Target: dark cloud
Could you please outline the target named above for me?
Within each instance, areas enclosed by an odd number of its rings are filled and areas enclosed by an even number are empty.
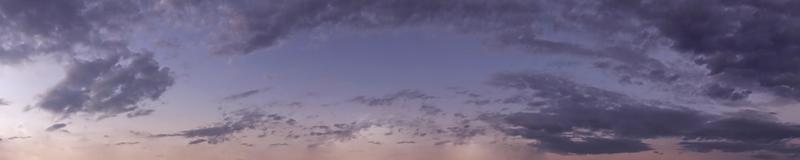
[[[776,155],[772,154],[758,153],[760,154],[755,154],[751,156],[752,158],[764,160],[771,160],[780,158]]]
[[[693,151],[702,152],[709,152],[715,150],[725,152],[743,152],[764,151],[768,151],[778,153],[786,154],[790,156],[800,154],[800,146],[795,144],[777,143],[773,143],[757,144],[742,142],[726,142],[684,142],[680,143],[683,147],[689,149]]]
[[[210,144],[215,144],[227,141],[233,133],[241,132],[247,129],[255,129],[262,126],[264,124],[277,119],[262,112],[251,110],[243,110],[232,113],[225,118],[225,122],[209,127],[183,131],[177,134],[178,135],[188,138],[205,138],[206,142]],[[278,121],[283,120],[280,117]]]
[[[451,141],[438,141],[440,142],[435,142],[434,145],[438,146],[447,144],[453,142]]]
[[[245,98],[258,94],[265,91],[269,90],[269,88],[266,88],[262,89],[255,89],[242,92],[227,96],[222,99],[226,100],[231,101]]]
[[[751,91],[747,90],[737,89],[736,88],[723,86],[719,84],[713,84],[706,88],[705,93],[707,96],[712,98],[719,99],[737,101],[745,99],[751,94]]]
[[[118,146],[133,145],[140,144],[140,142],[116,142],[118,143],[114,143],[113,145]]]
[[[771,114],[748,110],[722,115],[710,114],[686,108],[651,104],[636,100],[621,94],[575,83],[559,77],[539,74],[499,74],[491,83],[503,87],[535,91],[531,93],[548,105],[536,108],[534,112],[521,112],[501,116],[501,130],[508,134],[538,140],[534,145],[541,149],[562,154],[600,154],[638,152],[651,150],[648,144],[641,141],[645,139],[673,137],[681,138],[683,146],[695,151],[705,151],[717,149],[728,152],[742,152],[764,150],[789,154],[798,151],[790,152],[791,145],[788,141],[800,137],[800,125],[779,122]]]
[[[497,43],[531,49],[538,53],[556,53],[575,54],[598,59],[610,59],[616,61],[613,70],[622,72],[625,76],[639,78],[652,82],[672,83],[680,79],[684,73],[664,64],[658,59],[651,57],[648,52],[661,47],[670,47],[696,59],[698,64],[705,66],[715,78],[746,88],[754,82],[779,94],[790,97],[798,97],[800,84],[798,56],[791,54],[800,51],[800,32],[796,30],[800,23],[798,2],[785,0],[769,1],[741,0],[715,0],[699,1],[683,0],[669,1],[623,0],[582,1],[570,0],[559,1],[537,0],[530,1],[510,0],[440,0],[436,1],[418,0],[384,0],[374,1],[352,0],[302,0],[296,1],[273,0],[269,1],[236,1],[193,3],[189,1],[172,1],[177,5],[209,9],[211,5],[233,10],[230,32],[217,52],[221,54],[247,54],[276,45],[279,41],[295,34],[329,26],[341,26],[370,29],[420,25],[436,25],[451,28],[468,33],[484,33],[496,37]],[[550,39],[543,33],[569,33],[600,44],[590,45],[581,42]],[[739,99],[743,94],[726,94],[724,88],[715,88],[707,95],[717,98]]]
[[[359,96],[352,99],[351,101],[358,103],[364,104],[370,106],[385,106],[392,105],[399,101],[404,102],[412,100],[419,100],[424,101],[436,98],[435,96],[432,96],[417,90],[402,90],[395,93],[385,95],[381,97],[377,97]]]
[[[441,0],[437,1],[415,0],[384,0],[378,1],[344,0],[331,1],[321,0],[304,0],[296,1],[275,0],[271,1],[227,1],[221,4],[212,2],[208,5],[225,5],[235,9],[239,21],[234,22],[240,30],[235,30],[233,40],[220,47],[219,54],[247,54],[263,48],[274,46],[281,40],[295,33],[312,30],[319,27],[341,25],[360,28],[382,28],[429,23],[438,23],[443,25],[464,26],[472,26],[479,25],[487,27],[498,27],[502,25],[504,29],[511,29],[523,27],[531,23],[527,21],[533,17],[538,9],[536,5],[528,1],[506,0],[489,1],[475,0]]]
[[[284,143],[272,143],[274,144],[270,144],[270,146],[287,146],[290,144]]]
[[[50,132],[59,130],[67,126],[67,124],[63,123],[56,123],[58,124],[54,124],[44,130]]]
[[[429,115],[433,116],[438,115],[443,112],[442,109],[441,109],[437,107],[432,105],[429,105],[425,104],[427,105],[422,105],[419,109],[419,111],[425,114],[425,115]]]
[[[53,88],[43,95],[38,104],[39,108],[67,117],[76,113],[98,114],[102,116],[111,116],[136,110],[141,102],[147,100],[158,100],[161,96],[174,82],[172,74],[168,68],[162,67],[154,60],[152,54],[133,54],[131,55],[116,55],[105,58],[88,61],[77,60],[68,68],[66,77]]]
[[[781,95],[796,98],[800,84],[798,80],[798,66],[796,52],[800,51],[800,33],[796,29],[800,24],[800,20],[798,10],[800,3],[796,1],[767,1],[739,0],[727,1],[723,0],[695,1],[686,0],[672,1],[614,0],[608,0],[603,5],[606,13],[627,19],[637,19],[650,27],[657,28],[659,37],[671,41],[674,49],[697,57],[697,63],[703,65],[710,70],[710,74],[728,81],[738,82],[747,81],[754,81],[763,87],[769,88]]]
[[[552,137],[555,139],[539,139],[541,142],[535,145],[539,148],[556,153],[563,154],[599,154],[622,153],[631,153],[651,150],[651,148],[640,140],[630,139],[624,139],[616,138],[612,139],[602,138],[584,138],[578,141],[571,140],[564,138]]]
[[[231,112],[225,113],[223,117],[223,121],[211,125],[207,127],[202,127],[195,129],[186,130],[175,133],[163,134],[149,134],[137,132],[134,132],[135,134],[153,138],[172,137],[180,137],[192,139],[197,139],[198,137],[197,143],[217,144],[226,142],[239,137],[235,134],[250,131],[261,131],[265,132],[257,137],[264,137],[268,135],[272,135],[282,127],[290,129],[286,137],[299,136],[291,133],[292,129],[303,128],[300,126],[294,126],[297,120],[280,115],[274,114],[270,114],[258,108],[247,108],[245,109],[238,110]],[[267,132],[267,130],[272,130],[272,132]],[[201,142],[198,140],[204,140]]]
[[[39,54],[60,53],[77,53],[71,48],[81,45],[87,47],[106,48],[111,47],[111,43],[122,44],[126,43],[114,38],[115,35],[126,35],[126,29],[145,17],[154,6],[156,1],[130,1],[126,0],[115,1],[78,0],[70,1],[48,0],[1,0],[0,6],[0,27],[0,39],[4,47],[0,47],[0,63],[18,63],[27,59],[31,56]]]
[[[348,124],[346,123],[340,123],[334,124],[330,126],[319,126],[311,127],[311,131],[309,134],[312,136],[323,136],[330,140],[342,141],[346,141],[351,140],[357,138],[358,132],[374,126],[376,124],[370,123],[366,123],[352,122]]]
[[[152,109],[139,109],[134,111],[133,111],[127,114],[126,113],[126,117],[131,118],[137,117],[150,115],[156,111]]]
[[[3,106],[11,104],[10,103],[10,102],[7,101],[3,99],[0,99],[0,106]]]
[[[684,138],[707,140],[731,140],[747,142],[768,143],[773,143],[800,137],[800,126],[792,124],[788,124],[765,120],[732,117],[718,120],[706,123],[702,128],[697,129]]]
[[[191,145],[203,143],[207,141],[208,140],[202,139],[199,139],[191,141],[187,144]]]
[[[33,137],[30,136],[15,136],[7,138],[9,140],[24,139],[28,139]]]

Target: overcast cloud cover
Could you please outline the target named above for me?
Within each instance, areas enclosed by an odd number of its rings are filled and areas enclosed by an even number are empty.
[[[0,0],[0,112],[7,116],[0,119],[0,151],[0,159],[206,159],[384,159],[392,155],[400,159],[655,159],[800,159],[800,121],[797,106],[800,89],[800,0],[594,0],[319,0]],[[67,153],[62,148],[80,147]]]

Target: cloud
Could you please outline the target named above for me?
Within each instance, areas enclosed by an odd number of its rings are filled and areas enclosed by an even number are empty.
[[[800,3],[795,1],[763,1],[743,0],[727,1],[721,0],[699,1],[644,1],[640,0],[620,1],[608,1],[603,5],[608,7],[610,13],[641,21],[651,25],[642,27],[653,27],[657,29],[659,37],[671,41],[673,48],[684,53],[697,57],[697,63],[703,65],[710,70],[710,74],[730,82],[755,81],[762,87],[771,89],[777,94],[794,98],[798,97],[800,84],[798,80],[798,56],[793,53],[799,52],[800,33],[796,29],[800,24],[800,13],[796,12]]]
[[[65,1],[53,0],[5,0],[0,2],[0,28],[0,40],[3,47],[0,47],[0,63],[13,64],[28,60],[32,55],[59,53],[66,55],[77,53],[72,48],[81,45],[87,47],[105,48],[110,47],[114,44],[125,44],[121,40],[113,38],[117,35],[122,35],[126,33],[126,29],[142,19],[149,12],[143,12],[154,7],[152,1],[106,1],[84,0]]]
[[[175,5],[213,10],[211,6],[224,6],[224,12],[229,17],[227,33],[216,53],[230,55],[248,54],[277,45],[282,40],[297,34],[324,27],[346,27],[362,29],[376,29],[409,26],[437,26],[454,29],[463,33],[477,33],[494,37],[497,44],[523,47],[537,53],[556,53],[580,55],[598,60],[612,60],[616,66],[610,68],[628,77],[640,78],[652,82],[670,84],[688,75],[678,68],[664,64],[662,60],[651,56],[650,52],[663,48],[670,48],[692,58],[709,70],[709,76],[738,88],[750,90],[752,81],[778,95],[794,98],[800,94],[800,65],[794,53],[799,51],[800,32],[795,29],[800,25],[798,2],[792,1],[717,0],[697,1],[684,0],[670,1],[626,0],[583,1],[569,0],[559,1],[537,0],[530,1],[512,0],[441,0],[437,1],[419,0],[379,0],[373,1],[351,0],[299,0],[239,1],[191,3],[187,1],[172,1]],[[708,96],[719,98],[737,99],[744,94],[727,96],[719,90],[712,90]],[[560,33],[576,37],[582,41],[555,39],[548,37]]]
[[[274,129],[281,125],[288,126],[292,126],[295,120],[287,117],[275,114],[269,114],[257,108],[247,108],[224,114],[224,122],[220,122],[207,127],[186,130],[175,133],[165,134],[156,134],[154,135],[146,134],[146,136],[154,138],[169,137],[181,137],[194,139],[197,138],[203,138],[194,140],[190,144],[204,143],[213,144],[218,144],[228,141],[232,138],[234,138],[234,134],[250,130],[257,130],[266,131],[267,128],[272,127]],[[143,133],[135,132],[139,134]]]
[[[242,92],[227,96],[223,98],[224,100],[231,101],[237,100],[249,97],[263,92],[269,90],[269,88],[265,88],[261,89],[255,89]]]
[[[131,118],[143,116],[146,116],[151,114],[156,111],[152,109],[138,109],[140,110],[136,110],[127,114],[126,113],[126,117]]]
[[[358,138],[358,133],[372,127],[376,125],[372,123],[360,122],[362,123],[354,122],[350,123],[337,123],[330,126],[323,125],[319,126],[315,126],[311,127],[309,135],[311,136],[322,137],[329,140],[340,141],[347,141],[352,140]]]
[[[55,131],[56,131],[63,128],[67,126],[67,124],[63,123],[56,123],[58,124],[54,124],[47,128],[46,127],[46,131],[50,132]]]
[[[10,102],[7,101],[3,99],[0,99],[0,106],[3,106],[11,104],[10,103]]]
[[[483,25],[488,27],[495,24],[507,27],[512,25],[518,27],[529,25],[526,21],[535,15],[538,10],[537,6],[527,1],[507,0],[488,1],[462,0],[447,0],[437,1],[415,0],[390,0],[372,1],[350,0],[329,1],[323,0],[306,0],[294,1],[275,0],[271,1],[228,1],[221,3],[208,3],[209,6],[220,5],[226,6],[233,10],[235,20],[231,21],[236,28],[231,34],[230,41],[219,47],[218,54],[248,54],[258,50],[276,45],[279,41],[293,34],[314,29],[318,27],[340,25],[361,28],[382,28],[431,23],[440,23],[444,25],[463,26]]]
[[[7,138],[9,140],[24,139],[28,139],[33,137],[30,136],[15,136]]]
[[[395,93],[385,95],[381,97],[375,97],[361,96],[355,97],[350,101],[363,104],[370,106],[385,106],[392,105],[398,101],[402,101],[405,102],[409,100],[419,100],[423,101],[423,102],[427,100],[437,98],[434,96],[429,95],[417,90],[402,90]]]
[[[432,105],[429,105],[425,104],[427,105],[422,105],[419,109],[419,111],[425,114],[425,115],[429,115],[434,116],[438,115],[443,112],[442,109]]]
[[[38,103],[38,107],[47,111],[67,117],[76,113],[98,114],[102,116],[111,116],[136,110],[141,102],[147,100],[158,100],[161,96],[174,82],[171,71],[167,68],[161,67],[153,58],[153,54],[133,54],[129,55],[116,55],[105,58],[88,61],[77,60],[68,68],[66,77],[53,88],[46,92]]]
[[[760,154],[755,154],[750,157],[757,159],[768,160],[776,159],[779,157],[777,156],[772,154],[758,153]]]
[[[785,154],[790,155],[796,155],[800,153],[800,146],[793,144],[778,143],[766,144],[757,144],[741,142],[685,142],[679,143],[684,147],[693,151],[702,152],[709,152],[715,150],[726,152],[741,152],[764,151],[768,151],[772,152]]]
[[[683,77],[683,73],[650,56],[648,52],[661,47],[669,47],[695,58],[697,63],[706,67],[712,76],[739,88],[751,88],[744,81],[753,81],[777,94],[789,97],[797,97],[799,84],[796,56],[800,36],[794,28],[800,25],[796,6],[798,1],[771,1],[767,2],[748,0],[725,1],[721,0],[697,1],[681,0],[673,1],[617,0],[595,1],[591,2],[570,0],[561,1],[485,0],[378,0],[374,1],[352,0],[330,0],[202,1],[179,0],[165,1],[106,1],[78,0],[66,2],[54,0],[7,0],[0,2],[2,18],[0,37],[4,43],[0,53],[0,61],[19,61],[33,54],[60,52],[76,54],[70,49],[80,45],[102,48],[127,46],[124,35],[129,27],[143,19],[178,14],[196,9],[212,14],[223,15],[228,26],[222,28],[227,33],[222,36],[216,53],[230,55],[250,54],[258,50],[275,46],[279,41],[300,33],[324,27],[347,27],[363,29],[393,28],[407,26],[437,26],[454,29],[464,33],[478,33],[491,36],[500,44],[527,48],[539,53],[559,53],[581,55],[600,60],[611,60],[621,63],[612,68],[625,74],[655,82],[671,83]],[[549,33],[568,33],[591,43],[549,38]],[[708,96],[726,96],[720,92],[714,92]]]
[[[707,96],[712,98],[719,99],[737,101],[745,99],[751,94],[751,91],[747,90],[735,89],[737,88],[723,86],[719,84],[714,84],[706,88],[705,93]]]
[[[118,143],[114,143],[113,145],[118,146],[133,145],[140,144],[140,142],[116,142]]]
[[[207,141],[208,140],[202,139],[199,139],[191,141],[187,144],[191,145],[203,143]]]
[[[242,112],[237,112],[229,118],[226,118],[226,122],[216,125],[210,127],[181,131],[178,135],[188,138],[205,138],[209,144],[215,144],[227,141],[230,135],[243,131],[247,129],[255,129],[258,127],[262,127],[261,125],[275,119],[269,117],[265,114],[261,112],[254,112],[240,111]]]
[[[652,150],[649,145],[641,141],[645,139],[677,137],[682,139],[681,145],[695,151],[703,151],[715,149],[732,152],[740,152],[765,150],[789,154],[798,152],[789,150],[792,146],[788,141],[800,137],[800,125],[779,122],[770,114],[750,110],[722,115],[707,113],[687,108],[651,104],[636,100],[621,94],[575,83],[559,77],[540,74],[508,73],[497,75],[491,83],[498,86],[533,91],[529,93],[547,105],[541,106],[531,106],[536,112],[520,112],[500,116],[499,129],[508,134],[536,140],[535,146],[540,149],[562,154],[604,154],[638,152]],[[736,145],[749,146],[744,149]]]

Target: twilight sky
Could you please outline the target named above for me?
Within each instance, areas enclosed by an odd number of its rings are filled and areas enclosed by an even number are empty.
[[[273,159],[322,160],[637,160],[646,159],[725,160],[792,160],[800,157],[800,0],[598,0],[594,1],[572,0],[0,0],[0,160],[248,160]]]

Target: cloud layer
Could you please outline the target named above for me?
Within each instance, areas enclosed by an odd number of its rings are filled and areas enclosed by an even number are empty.
[[[172,74],[168,68],[163,68],[153,59],[152,54],[134,54],[132,55],[117,55],[88,61],[76,60],[67,70],[67,76],[53,88],[44,94],[38,105],[41,109],[67,117],[77,113],[98,114],[102,116],[111,116],[136,110],[141,102],[147,100],[157,100],[174,82]]]
[[[800,137],[800,125],[780,122],[769,114],[750,110],[722,115],[707,113],[681,106],[652,104],[633,99],[627,96],[593,87],[578,84],[556,76],[537,74],[509,73],[498,75],[491,83],[497,86],[532,91],[533,97],[541,103],[527,103],[536,112],[522,112],[499,116],[499,128],[509,134],[537,140],[535,144],[538,148],[561,154],[603,154],[639,152],[653,149],[642,140],[658,138],[682,138],[681,145],[691,150],[702,151],[719,150],[729,152],[742,152],[764,150],[793,155],[798,154],[797,145],[789,142]]]

